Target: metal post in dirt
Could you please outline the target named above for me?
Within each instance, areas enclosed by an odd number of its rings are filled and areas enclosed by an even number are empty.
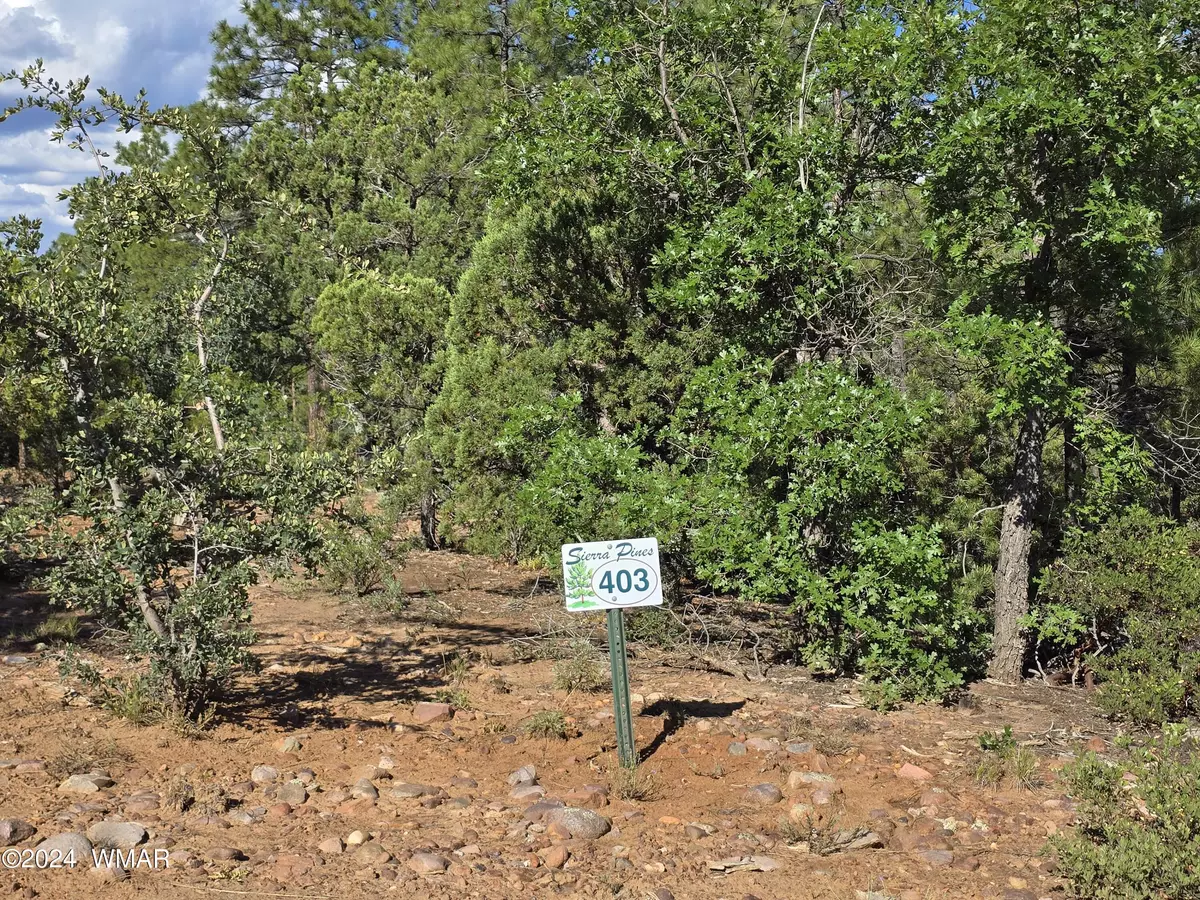
[[[569,544],[562,546],[563,579],[566,609],[575,612],[606,611],[618,759],[620,766],[631,767],[637,763],[630,696],[624,617],[624,609],[663,605],[658,546],[656,538],[635,539]]]
[[[636,755],[628,675],[628,664],[623,610],[610,608],[607,613],[607,626],[613,697],[613,705],[616,728],[618,759],[621,766],[630,768],[636,764]]]

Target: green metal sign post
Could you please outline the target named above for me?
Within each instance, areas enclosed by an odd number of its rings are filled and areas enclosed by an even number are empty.
[[[655,538],[629,539],[562,545],[563,582],[566,610],[574,612],[606,611],[618,759],[622,767],[633,767],[637,762],[631,708],[624,615],[624,610],[663,604],[658,544]]]
[[[636,763],[636,758],[629,685],[624,615],[621,609],[610,609],[607,613],[608,642],[613,695],[613,705],[616,728],[618,760],[622,767],[633,767]]]

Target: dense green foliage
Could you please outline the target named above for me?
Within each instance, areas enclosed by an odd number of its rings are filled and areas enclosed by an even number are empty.
[[[1158,519],[1137,508],[1094,531],[1074,531],[1064,543],[1062,557],[1047,571],[1043,594],[1046,604],[1039,610],[1034,632],[1042,640],[1061,647],[1086,646],[1101,680],[1098,697],[1103,707],[1142,723],[1157,724],[1195,714],[1200,697],[1200,530]]]
[[[200,680],[223,679],[247,643],[245,585],[266,560],[298,554],[358,594],[386,584],[393,536],[342,514],[322,554],[315,518],[352,466],[368,473],[392,509],[418,514],[427,547],[452,546],[519,559],[551,558],[564,540],[655,534],[664,548],[669,586],[726,593],[769,612],[775,654],[827,673],[867,676],[874,703],[945,696],[986,669],[1003,680],[1054,667],[1095,675],[1110,710],[1148,722],[1192,714],[1197,665],[1192,518],[1200,471],[1194,426],[1200,245],[1200,21],[1187,0],[792,3],[756,0],[579,3],[244,0],[245,24],[217,26],[210,99],[187,110],[158,110],[106,94],[91,108],[82,83],[54,93],[37,67],[16,78],[61,118],[59,137],[85,148],[101,120],[143,134],[71,195],[77,233],[42,248],[33,223],[9,222],[0,267],[4,429],[62,489],[51,511],[102,566],[57,546],[59,591],[88,582],[89,609],[113,611],[165,672],[184,671],[171,622],[216,654]],[[239,550],[178,575],[181,554],[208,529]],[[281,477],[300,479],[300,490],[275,492]],[[354,459],[332,467],[331,447]]]
[[[1072,791],[1080,804],[1080,829],[1054,842],[1061,872],[1070,880],[1070,896],[1095,900],[1154,900],[1165,897],[1184,899],[1200,897],[1200,872],[1195,864],[1200,847],[1200,796],[1194,788],[1200,773],[1200,756],[1184,737],[1176,725],[1150,744],[1132,751],[1125,768],[1115,766],[1089,753],[1067,772]]]

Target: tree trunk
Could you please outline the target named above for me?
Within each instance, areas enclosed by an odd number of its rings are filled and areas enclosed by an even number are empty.
[[[993,654],[988,676],[1002,682],[1018,682],[1021,678],[1026,649],[1025,635],[1020,621],[1029,611],[1031,555],[1035,511],[1041,484],[1043,451],[1047,429],[1044,410],[1034,407],[1028,411],[1019,432],[1013,471],[1005,500],[994,586],[995,600]]]
[[[1086,463],[1082,450],[1077,442],[1074,422],[1068,414],[1063,423],[1063,435],[1064,439],[1063,452],[1064,499],[1071,521],[1075,520],[1073,507],[1083,499]]]
[[[438,531],[438,501],[434,491],[428,491],[423,496],[420,505],[420,529],[426,550],[441,550],[440,538]]]
[[[307,418],[307,435],[310,443],[316,443],[319,415],[318,395],[319,383],[319,376],[315,362],[310,362],[306,375],[306,391],[308,399]]]
[[[208,389],[209,376],[204,327],[204,308],[211,296],[224,264],[229,244],[228,235],[223,240],[223,247],[210,279],[193,308],[193,315],[198,363],[201,378],[204,384],[203,404],[207,411],[214,438],[214,443],[218,453],[224,453],[225,441],[216,405]]]
[[[27,464],[26,443],[23,437],[18,437],[17,442],[17,471],[24,474]]]

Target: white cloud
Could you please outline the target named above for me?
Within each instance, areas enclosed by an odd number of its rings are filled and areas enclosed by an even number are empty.
[[[203,96],[212,54],[207,36],[221,18],[237,19],[239,0],[0,0],[0,71],[19,70],[41,56],[50,75],[61,82],[89,75],[93,86],[104,86],[130,97],[143,87],[151,104],[187,104]],[[49,238],[71,225],[65,204],[54,199],[60,191],[96,172],[94,161],[85,154],[48,143],[48,117],[34,113],[24,113],[0,125],[0,219],[19,213],[42,218]],[[17,93],[12,84],[0,85],[0,105],[7,105]],[[99,143],[110,151],[116,138],[111,134],[99,135]]]

